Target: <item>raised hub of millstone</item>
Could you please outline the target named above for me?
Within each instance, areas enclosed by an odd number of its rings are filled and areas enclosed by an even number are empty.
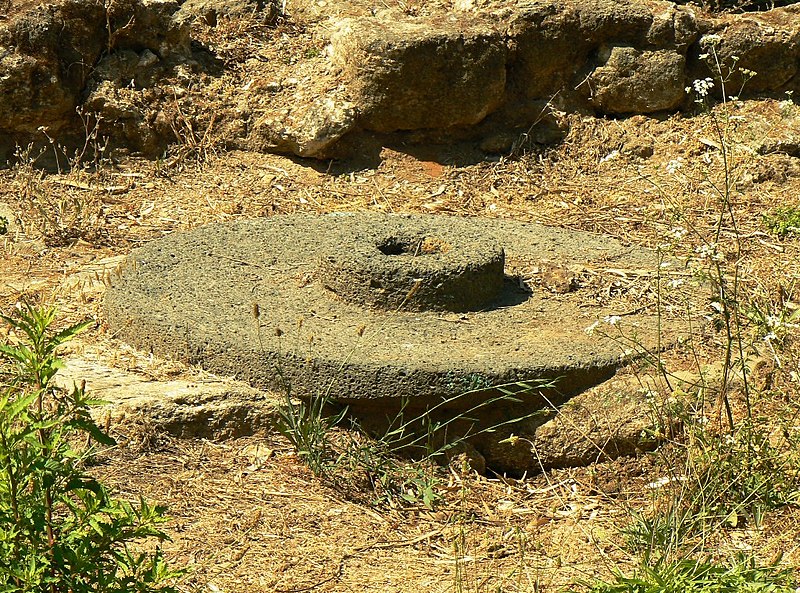
[[[650,251],[627,247],[608,237],[515,221],[434,216],[359,214],[333,214],[324,216],[290,215],[213,225],[162,238],[134,251],[106,296],[105,310],[112,333],[146,350],[198,364],[214,372],[238,376],[260,387],[282,388],[289,384],[294,395],[326,394],[355,406],[406,398],[421,408],[468,391],[518,381],[555,380],[557,393],[565,397],[607,379],[624,360],[618,341],[584,331],[594,322],[632,307],[629,303],[602,303],[605,287],[555,294],[536,284],[536,272],[542,261],[559,262],[566,268],[590,270],[595,275],[605,270],[655,270],[658,260]],[[656,317],[632,312],[621,321],[644,347],[655,348]]]
[[[364,233],[344,239],[333,252],[324,254],[320,257],[317,275],[323,286],[348,302],[363,306],[387,310],[468,312],[487,308],[501,294],[504,284],[504,252],[501,246],[478,231],[455,233],[443,228],[436,234],[429,234],[411,229],[404,229],[388,235],[376,230],[366,229]]]

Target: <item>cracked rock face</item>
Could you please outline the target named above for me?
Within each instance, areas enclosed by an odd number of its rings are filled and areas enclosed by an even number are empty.
[[[683,103],[685,98],[685,70],[686,60],[684,56],[673,51],[640,51],[630,47],[603,48],[605,63],[596,69],[588,78],[588,86],[591,90],[591,102],[601,112],[611,114],[649,113],[675,109]]]
[[[727,69],[734,65],[757,74],[746,82],[741,72],[733,72],[726,84],[726,94],[783,96],[786,91],[800,92],[800,7],[793,5],[760,13],[709,15],[664,1],[538,1],[511,7],[483,0],[459,3],[459,10],[416,16],[389,10],[355,14],[311,24],[315,41],[327,49],[292,59],[290,76],[298,85],[269,85],[256,76],[239,93],[203,98],[217,107],[212,118],[197,118],[191,131],[201,137],[209,129],[224,136],[227,147],[286,153],[322,159],[346,155],[368,137],[389,141],[412,134],[416,142],[474,141],[493,149],[495,139],[522,131],[541,142],[557,141],[563,135],[547,128],[550,111],[626,115],[680,110],[692,103],[683,89],[695,79],[716,78],[716,59]],[[56,139],[80,132],[75,107],[97,112],[112,143],[149,156],[159,156],[176,135],[167,121],[170,98],[174,104],[206,72],[227,67],[191,44],[190,24],[199,21],[213,27],[219,19],[257,18],[268,27],[280,13],[277,0],[117,0],[106,7],[99,1],[57,0],[0,21],[0,161],[13,147],[41,137],[41,125]]]
[[[331,38],[330,54],[332,63],[354,82],[362,112],[361,125],[366,129],[379,132],[465,126],[477,124],[501,104],[505,87],[506,47],[501,33],[488,25],[454,17],[438,20],[411,19],[391,12],[384,12],[371,19],[350,19],[343,21]]]

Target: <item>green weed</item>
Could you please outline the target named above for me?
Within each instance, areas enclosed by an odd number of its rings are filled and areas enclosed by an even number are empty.
[[[165,520],[164,509],[140,499],[137,504],[115,499],[105,485],[86,472],[87,462],[93,457],[96,445],[110,446],[115,442],[95,424],[89,412],[91,406],[97,403],[87,396],[84,385],[65,391],[51,381],[61,365],[56,352],[60,346],[87,327],[88,323],[80,323],[59,331],[53,329],[55,311],[22,303],[13,316],[0,316],[10,328],[8,342],[0,345],[0,360],[4,361],[0,399],[0,590],[8,592],[55,593],[137,592],[142,593],[176,591],[169,583],[181,573],[167,566],[159,549],[143,552],[139,542],[153,538],[160,542],[168,538],[159,527]]]
[[[766,345],[777,360],[776,348],[796,322],[795,312],[782,304],[780,311],[747,290],[744,250],[736,216],[737,207],[744,198],[736,184],[745,168],[735,136],[736,123],[726,86],[733,80],[747,81],[754,73],[721,63],[716,51],[720,38],[711,35],[704,38],[705,61],[716,70],[716,77],[697,80],[688,88],[700,108],[706,109],[713,90],[722,98],[722,105],[708,113],[714,134],[714,150],[703,156],[704,170],[697,180],[684,173],[682,158],[668,163],[666,172],[689,195],[714,206],[715,217],[709,226],[681,210],[686,197],[674,195],[652,182],[681,225],[671,230],[669,241],[659,246],[659,254],[668,253],[686,239],[695,241],[693,262],[703,283],[711,289],[710,306],[704,315],[722,352],[718,373],[706,373],[698,354],[703,345],[700,336],[691,336],[681,345],[695,361],[697,378],[678,389],[660,352],[636,348],[636,338],[620,334],[620,340],[657,369],[684,429],[683,434],[658,452],[664,475],[647,486],[652,498],[646,510],[627,508],[632,521],[620,531],[626,545],[640,565],[632,577],[618,572],[612,580],[589,583],[591,593],[657,593],[693,591],[793,591],[791,571],[779,569],[777,563],[761,567],[754,558],[739,557],[724,564],[707,558],[707,547],[722,530],[744,527],[760,527],[765,514],[784,505],[797,503],[800,493],[796,434],[788,423],[768,422],[755,414],[756,393],[751,380],[751,366]],[[789,233],[800,221],[800,210],[786,210],[763,220],[777,234]]]
[[[458,413],[446,414],[440,413],[459,399],[473,395],[476,391],[470,391],[448,398],[422,411],[409,411],[409,400],[403,400],[398,411],[388,418],[380,432],[368,431],[353,417],[347,415],[347,408],[329,416],[333,403],[328,393],[295,403],[288,395],[279,413],[276,429],[286,437],[314,474],[358,498],[366,491],[372,492],[372,503],[382,505],[420,505],[430,509],[443,500],[439,490],[443,482],[439,462],[447,460],[450,450],[464,447],[470,437],[497,430],[503,425],[524,420],[520,417],[487,428],[454,430],[459,423],[471,424],[482,409],[500,401],[512,402],[525,392],[552,387],[551,382],[533,381],[496,386],[497,395],[481,401]],[[343,424],[346,417],[349,423],[345,431]]]
[[[800,208],[796,207],[786,207],[784,208],[779,208],[770,213],[766,213],[762,215],[762,222],[767,229],[783,238],[789,235],[796,235],[800,234]]]
[[[653,566],[643,566],[631,576],[618,574],[610,581],[596,583],[589,588],[590,593],[786,593],[794,593],[794,579],[791,571],[778,568],[777,563],[761,566],[752,558],[740,556],[727,563],[721,563],[710,560],[700,560],[684,559],[678,561],[660,563]]]

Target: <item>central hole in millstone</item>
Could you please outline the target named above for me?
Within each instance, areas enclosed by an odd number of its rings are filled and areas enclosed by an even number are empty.
[[[377,244],[377,249],[383,254],[389,256],[417,256],[434,254],[439,253],[448,253],[453,247],[447,242],[434,236],[425,236],[416,238],[390,237],[386,238]]]

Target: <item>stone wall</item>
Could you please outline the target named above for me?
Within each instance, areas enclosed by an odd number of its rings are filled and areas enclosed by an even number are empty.
[[[241,121],[228,132],[227,146],[324,158],[340,154],[361,135],[413,134],[417,141],[490,138],[503,131],[526,131],[541,142],[554,139],[546,126],[549,109],[605,116],[671,112],[692,106],[686,88],[694,79],[717,78],[715,61],[757,73],[743,88],[741,74],[733,72],[724,93],[746,97],[800,92],[800,5],[741,15],[707,15],[685,6],[659,1],[536,1],[478,9],[470,2],[456,3],[463,8],[428,17],[415,17],[387,9],[326,24],[328,44],[324,57],[297,65],[305,83],[267,96],[251,91],[239,98],[235,109],[220,99],[219,113]],[[0,21],[0,163],[9,157],[15,146],[42,139],[42,126],[49,136],[65,142],[77,130],[76,107],[99,115],[114,143],[149,156],[161,153],[174,132],[156,105],[165,92],[160,86],[168,75],[173,93],[176,68],[188,79],[204,70],[192,47],[189,23],[193,17],[216,23],[217,11],[230,10],[229,0],[122,0],[105,5],[98,0],[59,0],[55,4],[39,5]]]

